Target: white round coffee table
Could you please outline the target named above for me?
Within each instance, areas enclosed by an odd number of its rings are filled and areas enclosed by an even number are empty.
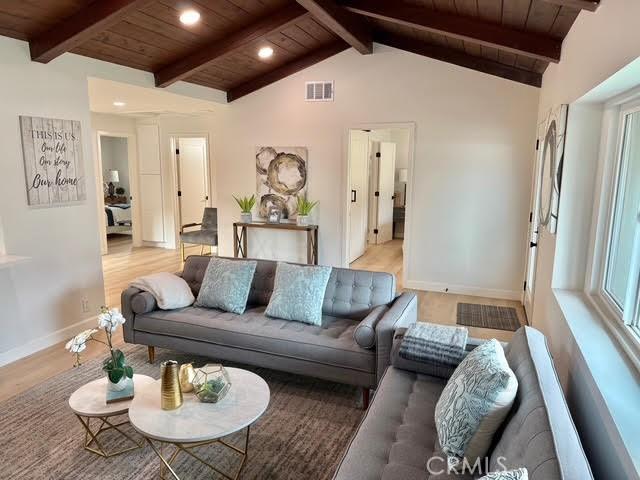
[[[85,430],[84,449],[105,457],[110,457],[142,447],[144,443],[138,442],[120,428],[130,422],[126,421],[115,423],[111,421],[110,417],[127,414],[132,400],[126,400],[113,403],[106,403],[106,388],[107,381],[106,376],[86,384],[75,391],[69,399],[69,405]],[[112,428],[134,445],[117,451],[109,452],[104,448],[99,439],[100,434]],[[134,396],[146,386],[153,384],[155,380],[149,376],[134,374],[133,380],[134,384]],[[97,429],[92,424],[92,419],[99,422]],[[91,445],[95,444],[95,448]]]
[[[237,368],[225,367],[230,377],[231,387],[225,397],[217,403],[201,403],[193,393],[183,393],[184,402],[178,409],[166,411],[161,409],[161,384],[159,380],[137,391],[129,409],[129,418],[132,425],[147,441],[161,461],[161,478],[165,467],[176,480],[180,478],[171,466],[180,452],[185,452],[222,476],[234,480],[239,478],[247,457],[250,431],[250,427],[265,411],[270,401],[270,391],[266,382],[259,376],[251,372]],[[189,449],[214,443],[222,444],[242,456],[240,467],[234,476],[222,471],[199,457]],[[245,446],[243,450],[225,442],[222,438],[246,428]],[[170,457],[165,458],[160,450],[154,445],[153,441],[170,444],[176,448]]]

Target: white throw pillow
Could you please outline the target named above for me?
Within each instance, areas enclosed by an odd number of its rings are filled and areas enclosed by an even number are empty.
[[[480,478],[479,480],[528,480],[528,472],[526,468],[520,468],[513,470],[492,472]]]
[[[493,436],[509,412],[516,396],[518,385],[517,378],[507,363],[502,346],[497,340],[493,339],[475,348],[459,365],[450,378],[437,403],[435,413],[436,426],[442,451],[449,457],[449,464],[456,468],[463,467],[465,458],[467,465],[473,465],[476,460],[483,458],[490,448]]]
[[[169,310],[181,308],[188,306],[194,303],[195,298],[187,282],[182,278],[174,274],[166,272],[162,272],[140,277],[129,284],[131,286],[150,293],[154,296],[159,308],[165,310]]]

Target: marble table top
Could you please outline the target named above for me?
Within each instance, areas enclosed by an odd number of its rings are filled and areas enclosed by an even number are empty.
[[[132,400],[121,401],[109,404],[106,403],[106,387],[107,379],[106,376],[90,382],[81,387],[74,392],[69,399],[69,405],[76,414],[87,417],[103,417],[117,415],[127,413],[132,401]],[[134,396],[138,394],[144,387],[153,383],[154,379],[145,375],[134,374]]]
[[[236,432],[252,424],[265,412],[270,400],[270,391],[266,382],[259,376],[251,372],[237,368],[225,367],[231,379],[231,388],[222,400],[216,403],[201,403],[194,393],[183,393],[184,402],[178,409],[165,411],[161,409],[160,379],[140,390],[136,390],[136,394],[129,409],[129,420],[137,431],[148,438],[171,443],[189,443],[214,440]]]

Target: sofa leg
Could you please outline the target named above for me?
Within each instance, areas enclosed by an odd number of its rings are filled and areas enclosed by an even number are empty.
[[[185,256],[185,247],[184,242],[181,241],[181,254],[182,262],[184,263],[186,259]]]
[[[363,387],[362,390],[362,400],[363,410],[367,410],[369,405],[370,395],[370,389],[367,387]]]
[[[149,363],[152,364],[154,363],[155,359],[155,350],[154,346],[148,346],[148,355]]]

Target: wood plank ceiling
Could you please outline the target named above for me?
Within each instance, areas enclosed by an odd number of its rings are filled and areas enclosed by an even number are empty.
[[[549,62],[559,62],[561,44],[581,9],[594,11],[600,0],[349,0],[211,0],[1,0],[0,5],[0,35],[29,41],[32,60],[47,63],[66,51],[154,73],[157,86],[166,86],[180,80],[226,91],[231,101],[351,47],[363,54],[374,54],[373,41],[538,87]],[[200,12],[200,21],[191,26],[183,25],[178,18],[187,8]],[[275,51],[269,59],[258,58],[257,51],[267,45]]]

